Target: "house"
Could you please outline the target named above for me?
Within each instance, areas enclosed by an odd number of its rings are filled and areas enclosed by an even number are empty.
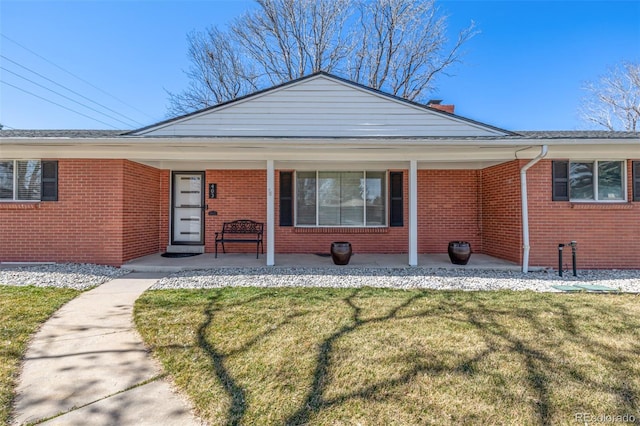
[[[578,241],[579,268],[640,268],[640,134],[624,132],[512,132],[455,115],[451,106],[413,103],[325,73],[318,73],[238,99],[127,133],[107,131],[0,131],[0,261],[37,261],[82,262],[118,265],[137,257],[165,251],[214,252],[214,234],[227,221],[246,218],[265,223],[265,264],[274,265],[278,253],[325,253],[333,240],[349,240],[359,253],[406,253],[408,265],[417,265],[419,253],[444,253],[450,240],[470,241],[474,251],[519,263],[524,267],[557,265],[557,244]],[[255,247],[239,245],[231,250],[251,252]]]

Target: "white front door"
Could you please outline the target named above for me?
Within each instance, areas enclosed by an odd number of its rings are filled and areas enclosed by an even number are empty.
[[[203,237],[204,231],[204,172],[174,172],[172,182],[173,193],[172,200],[172,244],[186,244],[201,245],[205,243]]]

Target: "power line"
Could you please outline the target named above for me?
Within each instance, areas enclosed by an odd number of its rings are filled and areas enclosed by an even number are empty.
[[[41,84],[14,72],[5,68],[0,65],[0,69],[1,69],[14,75],[35,85],[53,93],[64,98],[73,102],[81,106],[91,110],[109,118],[113,120],[119,121],[127,126],[131,125],[117,118],[105,113],[85,104],[65,95],[60,93]]]
[[[106,95],[112,98],[126,106],[144,115],[155,121],[156,119],[152,117],[145,112],[131,105],[109,93],[82,78],[58,65],[34,51],[7,36],[1,33],[0,35],[4,38],[45,61],[50,64],[72,76],[97,90]]]
[[[120,113],[119,112],[99,103],[55,81],[11,59],[1,54],[0,53],[0,57],[16,65],[21,68],[26,70],[74,94],[86,100],[118,115],[138,125],[142,126],[143,124]],[[131,127],[135,127],[128,123],[124,123]]]
[[[0,83],[7,85],[23,92],[50,103],[58,106],[67,110],[103,124],[117,130],[120,130],[110,124],[85,114],[77,111],[55,102],[33,93],[14,85],[0,79]]]

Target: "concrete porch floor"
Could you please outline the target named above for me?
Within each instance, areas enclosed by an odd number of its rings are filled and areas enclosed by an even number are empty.
[[[139,272],[175,272],[187,270],[218,268],[246,268],[265,267],[266,255],[260,255],[259,260],[252,254],[242,254],[236,253],[218,254],[217,260],[211,252],[195,256],[182,258],[165,258],[158,253],[131,260],[122,266],[122,269]],[[330,258],[314,254],[275,254],[275,267],[303,267],[326,268],[409,268],[407,254],[359,254],[355,253],[352,257],[349,264],[344,266],[335,266]],[[418,256],[418,268],[473,269],[506,270],[518,271],[522,268],[515,263],[482,254],[472,254],[467,265],[455,265],[450,262],[448,254],[423,254]]]

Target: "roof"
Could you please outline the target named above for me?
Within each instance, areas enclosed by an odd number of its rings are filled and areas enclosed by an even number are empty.
[[[2,129],[0,132],[0,138],[84,138],[110,138],[117,137],[125,133],[125,130],[17,130],[19,129],[10,130]]]
[[[614,131],[516,131],[517,134],[530,139],[608,139],[640,139],[640,132]]]
[[[432,137],[410,138],[411,139],[475,139],[479,140],[496,139],[509,139],[513,140],[524,139],[538,139],[542,140],[565,139],[636,139],[640,140],[640,132],[606,131],[515,131],[512,136],[502,137]],[[0,138],[57,138],[80,139],[119,138],[129,138],[127,130],[17,130],[0,130]],[[406,137],[396,138],[385,137],[375,138],[368,137],[365,139],[407,139]],[[160,137],[163,138],[181,138],[179,137]],[[212,138],[203,136],[202,139]]]

